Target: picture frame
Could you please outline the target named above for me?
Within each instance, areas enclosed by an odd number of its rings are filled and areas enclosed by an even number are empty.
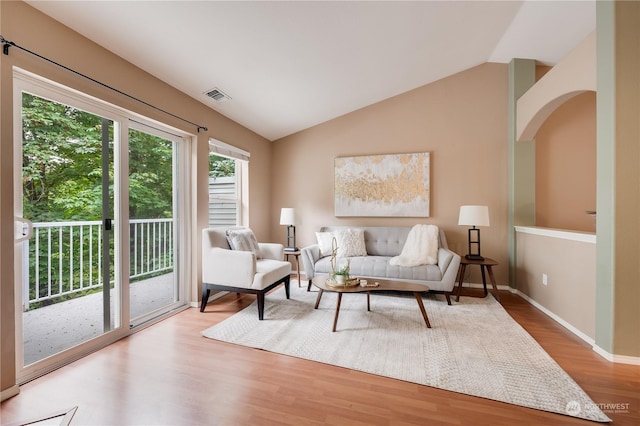
[[[334,162],[334,211],[336,217],[429,217],[430,211],[430,152],[420,152],[418,153],[391,154],[337,157]]]

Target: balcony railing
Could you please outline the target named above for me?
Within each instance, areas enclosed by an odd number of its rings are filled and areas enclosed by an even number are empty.
[[[33,224],[33,237],[23,244],[23,299],[23,308],[26,312],[33,303],[50,303],[55,299],[65,296],[70,297],[101,287],[103,283],[102,255],[103,231],[101,221],[77,221],[73,222],[50,222]],[[130,267],[129,271],[131,282],[172,270],[174,265],[174,247],[173,218],[164,219],[144,219],[130,220]],[[110,285],[114,283],[113,267],[111,268]]]

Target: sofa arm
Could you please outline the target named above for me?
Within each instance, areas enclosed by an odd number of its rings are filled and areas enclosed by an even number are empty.
[[[230,250],[214,247],[202,253],[202,279],[203,283],[225,285],[233,287],[250,288],[253,282],[256,271],[256,258],[254,253],[247,251]]]
[[[304,272],[307,279],[310,280],[315,276],[315,264],[320,258],[320,250],[318,244],[314,244],[301,249],[301,254],[303,265]]]
[[[442,274],[442,278],[441,283],[448,289],[445,291],[452,291],[455,286],[455,284],[461,259],[457,253],[445,248],[439,248],[438,253],[438,265]]]
[[[258,243],[260,249],[260,253],[262,258],[276,260],[284,260],[284,245],[277,243]]]

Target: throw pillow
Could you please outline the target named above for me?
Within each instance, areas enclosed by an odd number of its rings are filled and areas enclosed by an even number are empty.
[[[333,232],[315,232],[317,241],[320,251],[320,256],[323,257],[330,256],[332,253],[332,246]]]
[[[229,245],[232,250],[247,251],[253,252],[256,256],[257,260],[261,258],[259,246],[255,236],[251,229],[237,229],[235,230],[226,230],[227,238]]]
[[[336,238],[338,248],[337,253],[337,257],[340,258],[358,256],[367,256],[366,248],[364,238],[364,230],[360,229],[350,229],[343,231],[338,231],[334,234]]]

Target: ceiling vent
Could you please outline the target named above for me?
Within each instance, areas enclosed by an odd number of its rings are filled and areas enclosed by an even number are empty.
[[[231,97],[226,94],[219,89],[218,88],[214,88],[204,93],[208,96],[213,99],[217,102],[221,102],[226,101],[231,99]]]

